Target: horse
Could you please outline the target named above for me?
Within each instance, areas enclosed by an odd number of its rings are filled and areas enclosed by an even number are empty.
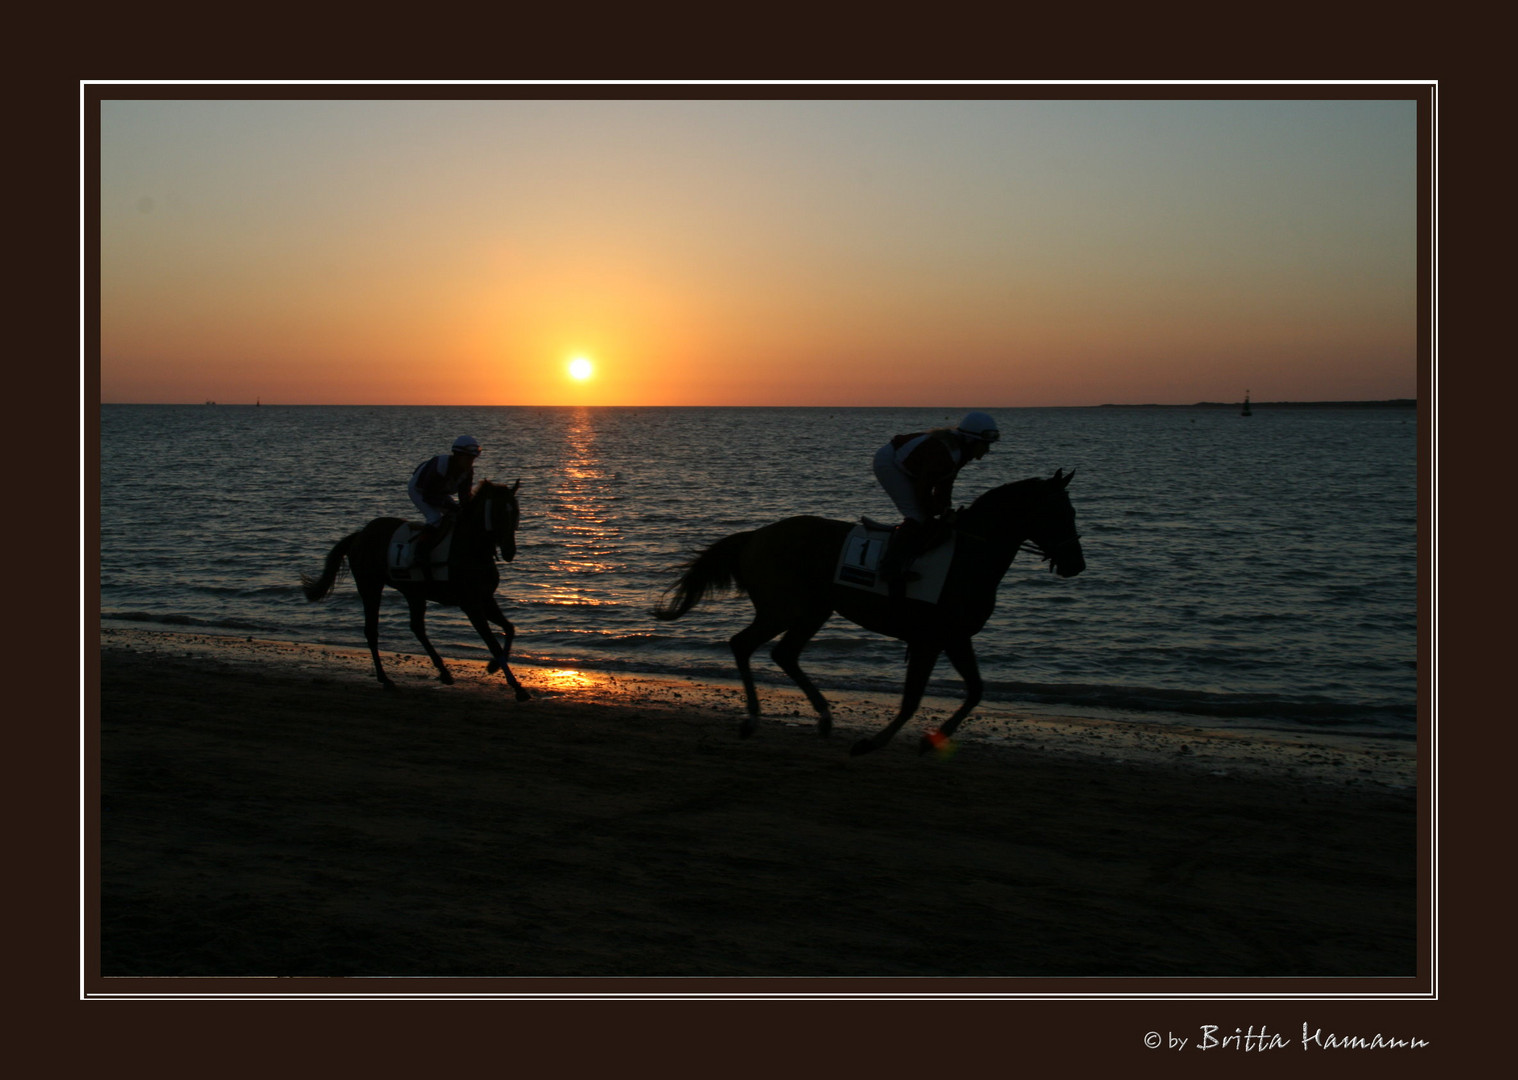
[[[1040,556],[1062,578],[1082,573],[1085,561],[1066,488],[1074,474],[1059,470],[1050,478],[1032,478],[992,488],[954,516],[955,547],[938,603],[876,593],[833,582],[838,556],[853,523],[806,515],[796,516],[718,540],[679,567],[681,573],[651,612],[657,620],[674,620],[684,615],[710,594],[731,591],[747,595],[754,607],[754,620],[729,641],[743,683],[747,712],[738,732],[746,738],[756,730],[760,710],[749,660],[756,648],[783,633],[770,655],[805,695],[818,716],[818,734],[827,738],[832,728],[831,706],[797,662],[804,647],[835,612],[868,630],[903,640],[907,645],[907,674],[899,711],[884,729],[852,744],[851,756],[884,748],[917,710],[938,657],[945,653],[965,683],[965,699],[948,720],[921,738],[920,752],[943,746],[982,698],[983,686],[972,641],[994,611],[996,589],[1020,549]]]
[[[456,517],[448,558],[446,580],[401,580],[390,573],[388,549],[404,520],[391,517],[378,518],[338,542],[327,555],[324,570],[318,579],[301,574],[302,589],[308,601],[319,601],[331,592],[345,556],[364,606],[364,631],[378,680],[387,691],[397,688],[385,672],[378,652],[378,614],[385,586],[398,590],[409,604],[411,630],[424,648],[445,685],[455,681],[425,632],[425,614],[428,601],[461,609],[493,654],[486,672],[501,671],[520,702],[531,696],[506,664],[515,632],[493,596],[500,581],[495,552],[507,563],[515,558],[520,511],[516,493],[521,481],[508,485],[483,481],[475,487]],[[498,642],[489,624],[493,623],[505,631]]]

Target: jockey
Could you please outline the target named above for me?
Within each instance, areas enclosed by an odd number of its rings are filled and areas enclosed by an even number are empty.
[[[908,564],[928,547],[930,523],[943,520],[952,508],[952,487],[960,469],[969,462],[980,459],[1000,437],[995,421],[986,412],[969,412],[954,429],[944,428],[896,436],[874,454],[874,473],[905,519],[894,533],[881,565],[881,574],[888,578],[900,578]]]
[[[481,452],[480,444],[473,436],[461,435],[453,442],[450,453],[430,457],[415,468],[408,484],[408,494],[424,516],[425,526],[416,538],[414,565],[425,569],[432,548],[441,537],[444,523],[470,498],[474,462]],[[458,503],[452,497],[458,494]]]

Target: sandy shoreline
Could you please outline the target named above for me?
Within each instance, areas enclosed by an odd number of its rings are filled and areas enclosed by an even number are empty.
[[[1402,981],[1418,976],[1417,777],[1412,746],[1346,740],[1209,736],[1187,729],[979,711],[953,755],[918,756],[917,735],[935,714],[915,720],[889,748],[858,760],[846,754],[854,730],[882,724],[895,703],[885,698],[840,698],[835,737],[817,740],[800,696],[768,690],[766,720],[755,739],[737,739],[737,687],[520,667],[534,700],[519,704],[480,663],[450,661],[459,682],[440,686],[423,657],[387,656],[402,691],[388,695],[375,684],[366,651],[212,635],[105,628],[100,650],[100,973],[107,983],[162,976],[597,978],[714,980],[780,978],[1339,977]]]
[[[1301,736],[1248,731],[1217,733],[1182,723],[1102,720],[1007,704],[982,703],[958,734],[961,745],[991,745],[1052,755],[1092,759],[1118,765],[1167,765],[1202,773],[1248,774],[1286,780],[1411,791],[1417,784],[1416,747],[1408,740],[1335,736],[1325,732]],[[215,634],[111,628],[101,629],[102,647],[128,649],[143,655],[204,659],[235,669],[278,670],[375,686],[368,650]],[[712,683],[517,664],[514,669],[542,704],[677,708],[702,711],[718,731],[725,724],[736,726],[743,710],[739,683]],[[869,734],[888,723],[898,704],[894,695],[828,692],[836,707],[834,743],[842,752],[856,734]],[[813,713],[799,692],[788,686],[761,686],[765,726],[792,725],[810,730]],[[431,665],[419,654],[383,652],[386,667],[402,685],[437,687]],[[931,697],[889,748],[896,753],[913,748],[920,733],[953,710],[956,701]],[[499,675],[487,675],[483,662],[445,657],[460,692],[497,692],[503,684]]]

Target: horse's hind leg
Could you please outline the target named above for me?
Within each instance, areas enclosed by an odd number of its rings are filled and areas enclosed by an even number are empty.
[[[446,685],[454,683],[454,678],[446,667],[443,660],[428,638],[425,627],[426,601],[425,595],[419,591],[406,594],[410,612],[410,627],[414,635],[422,645],[438,672],[438,679]]]
[[[818,735],[824,738],[829,736],[832,726],[832,718],[829,704],[818,688],[799,666],[799,656],[804,647],[815,635],[831,614],[827,612],[820,617],[789,629],[771,652],[772,657],[778,665],[802,690],[818,715]]]
[[[492,673],[498,669],[502,672],[518,701],[528,700],[531,696],[529,692],[518,680],[507,664],[507,660],[515,633],[514,627],[501,611],[498,605],[493,599],[480,610],[467,612],[472,624],[492,652],[492,659],[487,665],[487,673]],[[502,640],[498,642],[489,625],[493,622],[504,630]]]
[[[771,639],[783,629],[783,624],[757,615],[752,623],[730,639],[730,644],[744,688],[747,715],[740,725],[739,732],[742,737],[751,736],[756,729],[760,713],[758,699],[750,665],[750,657],[758,647]]]
[[[978,670],[978,661],[970,639],[966,638],[946,643],[944,652],[964,681],[966,690],[965,700],[946,722],[933,731],[924,735],[919,743],[919,752],[925,752],[942,746],[953,734],[959,725],[980,702],[983,694],[983,681]]]
[[[378,619],[385,582],[359,578],[355,574],[355,581],[364,610],[364,635],[369,648],[378,680],[385,689],[395,690],[395,684],[384,671],[378,648]]]
[[[903,696],[897,716],[883,729],[874,736],[858,740],[851,748],[850,755],[857,756],[883,748],[918,709],[928,681],[943,646],[936,644],[919,644],[908,645],[908,666]]]

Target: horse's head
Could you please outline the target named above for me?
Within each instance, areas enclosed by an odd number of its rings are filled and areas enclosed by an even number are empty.
[[[1011,537],[1051,564],[1051,570],[1063,577],[1071,577],[1084,571],[1085,563],[1075,524],[1075,512],[1065,491],[1073,475],[1058,471],[1048,479],[1036,478],[1004,485],[986,492],[958,517],[960,527]]]
[[[520,520],[520,511],[516,493],[520,484],[519,480],[510,485],[495,484],[487,480],[477,486],[471,501],[478,504],[482,530],[492,545],[498,549],[502,560],[509,562],[514,559],[516,552],[515,534]]]
[[[1044,486],[1044,495],[1037,507],[1028,539],[1040,556],[1050,562],[1052,571],[1063,577],[1072,577],[1082,572],[1085,567],[1083,552],[1075,525],[1075,512],[1066,490],[1075,473],[1064,474],[1061,468],[1048,480],[1039,482]]]

